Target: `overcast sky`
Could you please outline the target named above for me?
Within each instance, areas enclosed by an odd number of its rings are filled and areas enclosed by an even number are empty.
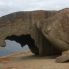
[[[28,11],[33,10],[38,10],[36,9],[41,10],[56,10],[64,8],[69,8],[69,0],[0,0],[0,16],[2,16],[9,13],[17,11],[21,11],[28,10]]]

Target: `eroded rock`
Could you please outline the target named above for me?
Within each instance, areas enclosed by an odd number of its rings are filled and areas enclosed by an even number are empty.
[[[4,41],[9,35],[9,39],[8,37],[9,40],[12,36],[13,34],[16,38],[17,36],[17,38],[12,39],[16,41],[19,40],[18,42],[20,43],[23,42],[22,44],[24,43],[26,44],[30,44],[29,47],[30,48],[32,52],[36,54],[36,49],[38,54],[39,55],[43,56],[47,55],[51,55],[56,54],[54,55],[60,54],[65,51],[69,50],[69,29],[68,31],[69,27],[69,9],[62,9],[64,10],[56,11],[41,11],[43,10],[37,11],[30,11],[18,12],[12,13],[2,17],[0,17],[0,46],[5,46],[2,44],[5,44]],[[31,43],[32,42],[27,39],[26,38],[29,38],[27,37],[25,38],[26,34],[27,35],[30,35],[31,38],[29,39],[34,41]],[[19,39],[23,40],[21,39],[25,40],[20,42],[20,40]],[[22,35],[22,39],[21,36],[21,34]],[[25,35],[24,37],[23,35]],[[30,46],[31,45],[31,48]]]

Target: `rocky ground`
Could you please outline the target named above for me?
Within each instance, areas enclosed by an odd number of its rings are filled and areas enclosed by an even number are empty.
[[[0,69],[69,69],[69,62],[65,63],[57,63],[55,62],[55,58],[53,57],[43,57],[35,56],[29,51],[25,52],[19,52],[11,54],[11,55],[0,57]]]

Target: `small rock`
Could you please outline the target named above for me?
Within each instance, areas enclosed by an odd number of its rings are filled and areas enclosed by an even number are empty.
[[[17,68],[11,67],[6,68],[9,69],[15,69]]]

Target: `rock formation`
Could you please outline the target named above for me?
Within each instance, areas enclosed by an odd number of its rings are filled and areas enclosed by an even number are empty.
[[[47,20],[45,19],[43,23],[42,21],[42,24],[39,28],[42,33],[54,46],[59,49],[63,52],[65,51],[67,53],[63,54],[62,55],[62,56],[57,58],[57,62],[62,62],[69,60],[69,50],[68,52],[69,48],[69,29],[68,31],[69,27],[69,9],[65,8],[67,9],[65,9],[58,11],[58,13],[52,17],[48,18]],[[60,61],[60,60],[61,60],[62,61]]]
[[[48,42],[50,41],[47,41],[40,31],[38,29],[36,26],[37,23],[39,23],[39,21],[43,21],[43,20],[48,18],[48,17],[56,14],[56,11],[44,11],[40,10],[42,11],[32,11],[28,12],[30,11],[18,12],[14,13],[4,16],[0,18],[0,46],[4,46],[5,44],[4,40],[9,36],[10,37],[12,37],[12,35],[19,36],[23,35],[21,34],[26,35],[30,35],[32,39],[33,39],[35,43],[35,48],[36,46],[38,48],[40,56],[41,55],[48,55],[52,53],[52,54],[56,52],[53,52],[52,51],[54,48],[53,49],[51,45],[51,48],[47,49],[48,48],[48,44],[52,45],[49,43]],[[47,46],[46,50],[47,48],[46,53],[42,53],[42,46],[46,46],[47,44]],[[34,46],[32,46],[33,47],[34,49]],[[50,50],[51,52],[49,52]]]
[[[0,46],[5,46],[5,42],[4,41],[5,39],[14,40],[19,43],[23,46],[26,44],[30,45],[29,46],[29,47],[34,54],[37,55],[43,56],[48,55],[55,55],[60,54],[65,51],[68,51],[69,49],[69,29],[68,31],[69,25],[69,9],[62,9],[64,10],[56,11],[42,11],[44,10],[36,11],[29,11],[17,12],[9,14],[5,16],[0,17]],[[63,62],[68,60],[68,58],[65,60],[59,61],[61,58],[60,57],[56,60],[59,60],[56,62]],[[65,57],[66,56],[62,57],[65,58]]]

